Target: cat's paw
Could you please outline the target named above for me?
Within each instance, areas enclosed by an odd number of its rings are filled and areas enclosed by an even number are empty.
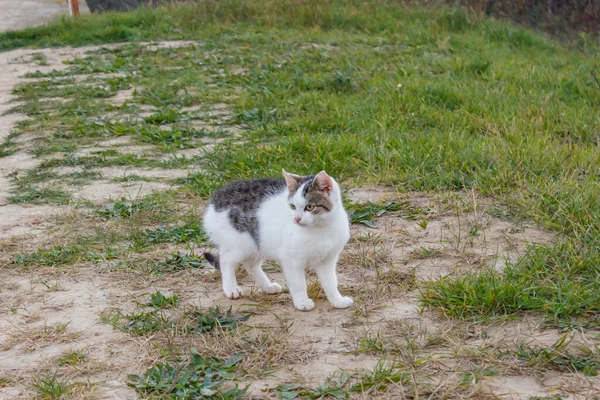
[[[296,303],[295,302],[295,306],[298,310],[303,311],[309,311],[313,309],[315,305],[312,299],[306,299],[306,300]]]
[[[266,285],[262,287],[262,291],[265,293],[270,294],[274,294],[282,292],[282,288],[278,283],[272,282],[268,285]]]
[[[349,308],[353,303],[353,299],[349,297],[345,296],[340,299],[332,303],[332,306],[335,308],[339,308],[341,309],[345,308]]]
[[[229,298],[234,300],[240,298],[242,295],[242,289],[238,286],[234,286],[229,288],[224,288],[224,290],[225,296]]]

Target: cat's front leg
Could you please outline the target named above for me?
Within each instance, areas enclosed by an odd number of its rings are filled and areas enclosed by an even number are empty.
[[[338,256],[336,255],[335,257],[331,257],[325,260],[319,265],[314,268],[315,271],[331,305],[336,308],[349,308],[353,303],[352,297],[342,296],[338,290],[338,285],[336,273],[336,267]]]
[[[283,270],[294,305],[299,311],[309,311],[313,309],[315,305],[312,299],[308,298],[304,266],[297,262],[293,262],[283,265]]]

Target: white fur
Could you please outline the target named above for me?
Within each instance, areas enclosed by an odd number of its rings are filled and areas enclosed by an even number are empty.
[[[277,195],[267,198],[259,207],[257,214],[259,222],[260,249],[249,233],[237,231],[229,222],[228,211],[216,212],[213,206],[209,204],[204,217],[204,227],[212,242],[218,247],[224,292],[227,297],[236,299],[243,295],[235,276],[235,268],[240,262],[262,290],[267,293],[278,293],[282,290],[280,285],[270,281],[261,268],[262,260],[271,260],[279,263],[282,267],[295,307],[300,310],[308,311],[314,308],[314,302],[308,298],[306,286],[305,271],[308,266],[314,269],[330,303],[337,308],[348,308],[353,302],[352,298],[341,296],[337,287],[336,266],[339,255],[350,236],[348,216],[342,205],[340,189],[337,183],[332,179],[333,185],[330,197],[333,207],[331,211],[314,214],[304,210],[306,205],[300,187],[291,201],[295,205],[296,211],[291,209],[287,190]],[[301,217],[300,223],[296,223],[294,217]]]

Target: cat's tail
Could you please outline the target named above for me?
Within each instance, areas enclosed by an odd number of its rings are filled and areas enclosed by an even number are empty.
[[[216,256],[212,254],[209,252],[205,252],[203,255],[206,260],[218,270],[220,270],[220,258],[217,254]]]

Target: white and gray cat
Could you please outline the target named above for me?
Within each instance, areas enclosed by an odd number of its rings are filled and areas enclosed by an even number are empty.
[[[342,203],[340,188],[336,181],[323,171],[314,176],[298,176],[282,171],[284,179],[258,179],[232,182],[214,193],[207,207],[204,218],[204,228],[210,239],[218,249],[218,257],[205,252],[206,259],[221,270],[224,294],[229,298],[236,299],[243,295],[235,277],[235,267],[241,263],[264,293],[278,293],[283,290],[279,284],[271,281],[261,269],[263,260],[271,260],[279,263],[282,267],[295,307],[306,312],[314,308],[314,301],[308,297],[305,275],[306,267],[312,267],[316,273],[330,303],[337,308],[348,308],[353,302],[352,298],[341,295],[338,289],[336,266],[339,255],[349,238],[350,233],[348,217]]]

